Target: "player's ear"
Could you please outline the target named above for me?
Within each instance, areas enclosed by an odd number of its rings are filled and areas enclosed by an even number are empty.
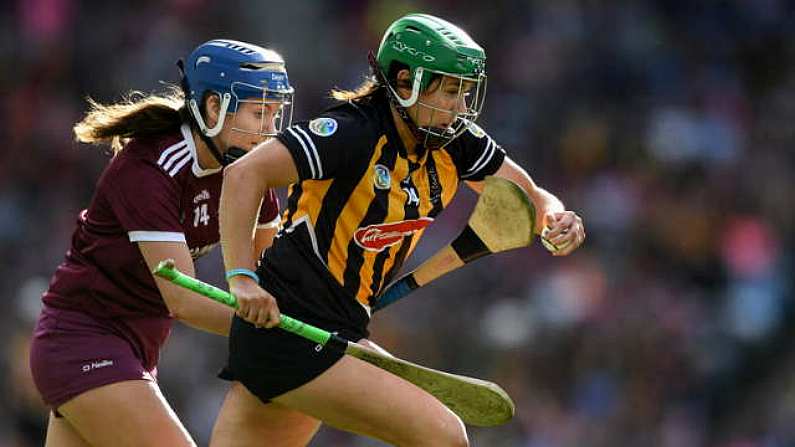
[[[208,127],[212,129],[218,121],[220,109],[220,102],[218,94],[209,94],[205,99],[205,120]]]
[[[396,77],[396,92],[404,99],[408,99],[411,95],[412,91],[411,72],[407,69],[402,69],[397,72]]]

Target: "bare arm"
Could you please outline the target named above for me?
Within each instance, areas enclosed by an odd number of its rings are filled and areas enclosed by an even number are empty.
[[[576,249],[585,240],[585,233],[581,218],[572,211],[566,210],[564,204],[553,194],[537,185],[526,171],[507,156],[494,175],[511,180],[523,188],[534,205],[538,218],[535,225],[534,232],[541,235],[548,228],[545,238],[562,249],[552,252],[558,256],[567,255]],[[468,186],[479,194],[484,187],[483,182],[467,182]]]
[[[227,270],[237,268],[255,269],[256,257],[251,243],[254,233],[256,218],[263,192],[270,188],[284,186],[294,183],[298,180],[298,174],[291,156],[282,143],[274,138],[258,146],[224,170],[224,177],[219,210],[220,234],[224,263]]]
[[[168,281],[155,276],[155,282],[170,312],[174,318],[194,328],[221,335],[228,336],[233,310],[221,304],[205,298],[200,295],[177,286]],[[187,246],[181,242],[138,242],[139,248],[150,271],[155,269],[158,263],[165,259],[174,259],[176,267],[183,272],[191,276],[195,275],[194,265]]]
[[[254,270],[259,252],[254,249],[251,243],[254,233],[256,218],[263,192],[270,188],[289,185],[298,181],[298,173],[291,155],[285,146],[275,138],[258,146],[225,169],[219,212],[220,234],[225,270],[240,268]],[[252,279],[246,276],[238,275],[229,279],[230,291],[237,299],[239,304],[237,315],[258,326],[273,327],[279,323],[279,314],[275,299],[266,292]]]

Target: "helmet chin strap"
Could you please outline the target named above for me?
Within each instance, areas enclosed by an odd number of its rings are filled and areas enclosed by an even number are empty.
[[[218,148],[214,141],[204,132],[204,128],[196,121],[198,121],[193,114],[192,110],[188,112],[192,119],[190,119],[190,126],[200,138],[204,144],[208,147],[209,151],[215,160],[222,166],[227,166],[239,158],[246,154],[246,150],[235,146],[229,147],[223,154]]]
[[[407,110],[398,103],[394,95],[388,93],[387,96],[390,102],[395,108],[398,114],[407,126],[417,142],[421,142],[426,147],[430,149],[439,149],[451,141],[450,140],[439,135],[435,135],[426,131],[420,129],[409,115]],[[437,132],[442,133],[440,128]]]
[[[221,153],[214,141],[208,136],[204,132],[197,123],[195,119],[190,119],[190,125],[191,129],[195,130],[204,144],[208,147],[209,151],[215,160],[222,166],[227,166],[246,153],[246,151],[238,147],[229,147],[226,152]],[[188,113],[194,118],[191,112]]]
[[[221,163],[224,167],[232,163],[247,153],[247,151],[239,147],[235,146],[230,146],[227,150],[222,157],[223,159]]]
[[[412,94],[410,98],[406,99],[401,98],[388,82],[385,75],[380,69],[376,61],[374,53],[371,50],[368,54],[368,60],[372,71],[378,82],[386,88],[387,92],[387,97],[414,137],[417,142],[423,142],[423,145],[430,149],[437,149],[443,147],[449,140],[430,134],[419,129],[414,120],[410,117],[406,108],[416,103],[419,93],[422,76],[422,67],[418,67],[412,86]]]
[[[213,140],[202,132],[193,121],[190,126],[198,131],[197,132],[200,138],[208,148],[210,152],[213,156],[217,162],[223,166],[227,166],[224,162],[224,158],[225,154],[222,154],[218,148]]]

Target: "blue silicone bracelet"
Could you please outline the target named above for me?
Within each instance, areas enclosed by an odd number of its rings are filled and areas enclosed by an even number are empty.
[[[234,269],[228,270],[225,274],[227,281],[231,278],[235,276],[239,276],[240,275],[249,277],[258,283],[259,283],[259,278],[257,274],[253,271],[248,269],[241,268]]]

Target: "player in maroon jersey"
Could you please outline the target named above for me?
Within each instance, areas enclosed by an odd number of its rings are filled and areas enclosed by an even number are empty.
[[[282,57],[272,51],[240,41],[212,40],[194,49],[182,69],[182,87],[164,95],[144,96],[109,106],[92,103],[92,109],[74,129],[78,140],[87,143],[110,143],[116,154],[99,179],[90,206],[79,215],[71,246],[43,298],[43,308],[34,333],[29,361],[35,382],[46,404],[52,408],[46,445],[69,446],[191,446],[193,441],[155,384],[158,353],[169,333],[173,319],[209,332],[228,335],[233,311],[152,276],[151,271],[161,259],[172,258],[181,270],[194,274],[193,259],[203,255],[219,241],[218,209],[224,166],[279,131],[291,118],[292,93]],[[252,229],[252,253],[259,253],[269,245],[278,224],[278,201],[271,190],[264,192],[256,232]]]

